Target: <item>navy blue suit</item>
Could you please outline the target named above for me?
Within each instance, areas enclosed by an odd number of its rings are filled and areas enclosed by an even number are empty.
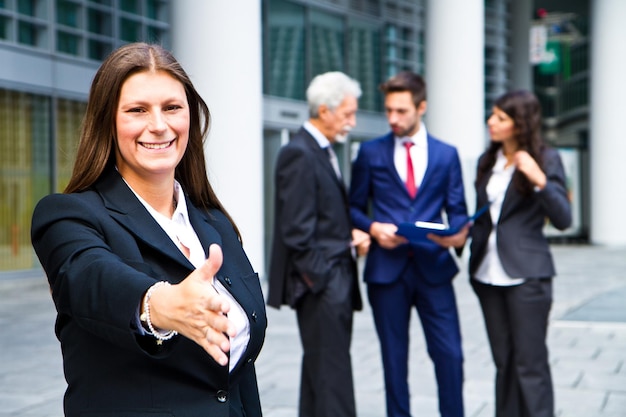
[[[450,251],[430,241],[402,245],[390,250],[383,248],[373,241],[367,257],[364,276],[381,346],[385,376],[388,416],[410,416],[408,383],[408,330],[412,305],[416,307],[421,320],[430,356],[434,363],[439,390],[440,411],[443,417],[463,416],[462,391],[462,356],[460,331],[452,280],[459,270]],[[351,216],[354,226],[368,232],[373,222],[394,223],[422,221],[441,222],[444,211],[451,226],[461,225],[468,220],[460,162],[456,148],[428,135],[428,166],[415,198],[411,198],[394,165],[394,136],[390,133],[384,136],[362,144],[353,166],[350,193]]]
[[[205,250],[213,243],[220,244],[225,261],[216,276],[243,308],[250,322],[250,340],[241,359],[232,371],[214,361],[200,346],[181,335],[158,346],[151,335],[142,335],[136,327],[139,304],[146,290],[157,281],[165,280],[175,284],[186,278],[195,269],[124,182],[115,169],[110,168],[90,190],[79,193],[50,195],[40,201],[33,214],[32,243],[48,278],[57,312],[56,333],[61,343],[67,387],[64,404],[65,416],[188,416],[262,416],[254,363],[263,343],[266,325],[265,307],[258,276],[251,267],[233,227],[224,214],[217,210],[200,210],[187,199],[189,219]]]

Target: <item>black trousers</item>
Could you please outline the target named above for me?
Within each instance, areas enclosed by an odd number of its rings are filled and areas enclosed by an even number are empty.
[[[472,279],[471,284],[480,301],[493,358],[496,368],[495,399],[496,417],[554,417],[554,395],[546,341],[549,311],[552,303],[552,278],[528,279],[521,285],[509,286],[497,286],[487,285]]]
[[[350,262],[345,262],[334,268],[326,287],[318,294],[306,293],[296,307],[299,328],[303,352],[300,393],[299,417],[356,417],[356,411],[350,350],[353,320],[353,291],[359,291],[354,288],[353,270]]]

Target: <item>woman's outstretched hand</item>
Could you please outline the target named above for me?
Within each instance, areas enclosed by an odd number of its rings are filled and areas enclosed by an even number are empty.
[[[216,361],[222,365],[228,365],[228,357],[226,353],[230,348],[229,337],[235,337],[235,326],[228,320],[227,315],[230,308],[230,304],[227,298],[217,292],[213,285],[213,280],[223,261],[223,255],[221,249],[216,243],[209,247],[209,256],[203,264],[178,284],[160,287],[153,292],[150,301],[150,312],[153,325],[163,330],[173,330],[199,344]]]

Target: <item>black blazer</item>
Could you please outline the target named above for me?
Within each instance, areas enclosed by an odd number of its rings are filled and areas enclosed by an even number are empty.
[[[198,209],[187,200],[190,220],[204,248],[215,242],[223,248],[224,263],[216,276],[246,311],[250,324],[250,341],[242,358],[232,373],[215,362],[200,346],[181,335],[158,346],[152,336],[139,334],[136,325],[139,305],[145,291],[157,281],[181,282],[194,268],[140,202],[115,170],[111,168],[89,191],[72,194],[55,194],[43,198],[35,209],[32,226],[32,243],[48,278],[57,312],[56,333],[61,343],[65,376],[68,384],[64,404],[66,416],[201,416],[261,416],[261,411],[254,364],[263,343],[266,326],[265,307],[258,277],[252,268],[232,226],[223,213],[217,210],[206,211]]]
[[[497,227],[497,250],[502,266],[509,276],[518,278],[545,278],[554,276],[556,272],[548,242],[543,233],[543,229],[547,219],[560,231],[569,227],[572,219],[570,202],[567,193],[564,170],[558,152],[552,148],[546,148],[543,153],[543,170],[547,178],[547,183],[544,189],[529,196],[521,195],[511,182],[505,194]],[[475,273],[484,257],[488,239],[493,227],[489,211],[484,215],[479,217],[475,222],[471,232],[472,240],[470,246],[471,251],[469,269],[471,277]],[[486,175],[481,182],[476,184],[477,208],[488,203],[486,188],[490,175]]]
[[[350,263],[351,276],[345,278],[352,281],[354,295],[351,306],[357,310],[362,307],[355,262],[350,252],[351,230],[347,192],[344,184],[336,175],[330,162],[329,155],[305,129],[301,128],[286,145],[282,147],[279,153],[275,169],[275,212],[272,250],[270,262],[268,305],[278,308],[283,304],[294,306],[302,295],[309,290],[316,293],[324,289],[334,267],[343,262]],[[311,289],[304,285],[303,275],[313,284]]]

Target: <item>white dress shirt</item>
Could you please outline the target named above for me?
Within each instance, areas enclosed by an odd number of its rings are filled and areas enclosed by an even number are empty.
[[[205,252],[199,239],[189,220],[185,197],[181,185],[175,180],[174,197],[177,204],[173,215],[171,219],[155,210],[133,190],[129,187],[152,216],[177,246],[184,253],[181,247],[182,244],[190,251],[189,260],[194,267],[198,268],[206,261]],[[231,308],[228,314],[228,319],[236,326],[236,336],[229,341],[231,346],[230,353],[229,370],[232,371],[234,367],[241,358],[249,341],[250,335],[249,321],[245,312],[241,306],[221,283],[213,277],[213,285],[217,292],[228,298]]]
[[[399,175],[402,181],[406,184],[407,172],[407,160],[406,149],[403,143],[411,141],[415,144],[410,149],[410,151],[415,179],[415,183],[418,189],[418,195],[420,186],[427,168],[428,160],[427,130],[423,122],[420,122],[420,129],[411,137],[395,137],[394,160],[394,164]]]
[[[313,137],[322,149],[324,149],[331,145],[330,141],[311,123],[309,121],[305,121],[303,124],[304,129],[313,136]]]
[[[515,169],[515,165],[506,166],[507,160],[501,149],[497,151],[496,161],[492,170],[492,174],[486,188],[487,195],[490,202],[490,215],[493,223],[493,227],[488,240],[486,252],[484,257],[475,274],[475,278],[481,282],[492,285],[501,286],[509,286],[518,285],[524,282],[523,278],[510,277],[504,269],[499,258],[497,248],[497,227],[505,194],[510,183]]]

